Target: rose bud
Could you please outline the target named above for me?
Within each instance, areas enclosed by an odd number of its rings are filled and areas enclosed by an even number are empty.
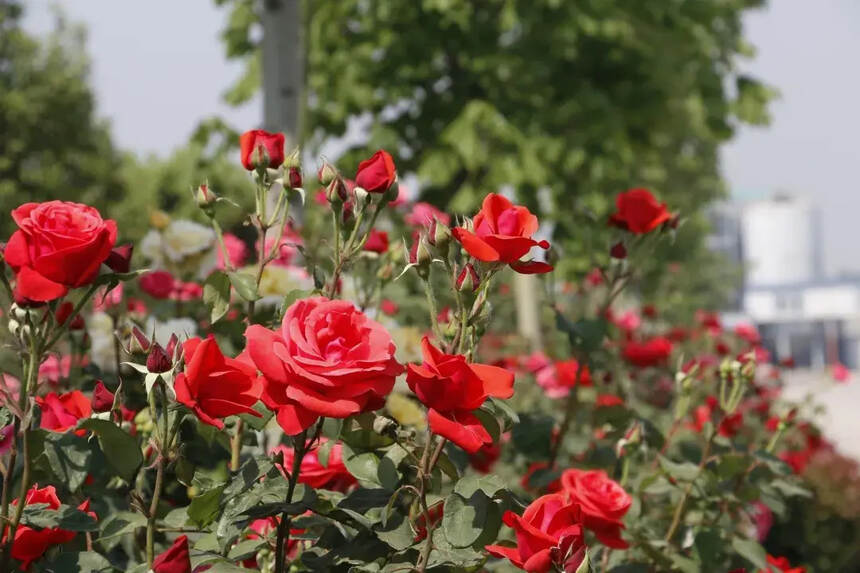
[[[105,262],[105,263],[110,269],[116,273],[125,273],[129,272],[131,259],[133,251],[133,244],[129,243],[115,247],[114,247]]]
[[[144,352],[148,352],[151,344],[150,340],[146,336],[137,326],[132,327],[133,342],[137,342],[140,350]]]
[[[207,208],[214,204],[217,199],[217,195],[204,183],[199,186],[195,193],[195,198],[197,205],[205,210]]]
[[[328,185],[326,189],[326,197],[329,203],[333,205],[339,205],[345,202],[348,197],[348,192],[342,177],[336,176]]]
[[[172,361],[165,350],[157,342],[153,344],[147,357],[146,366],[148,371],[152,373],[163,373],[171,370],[173,366]]]
[[[434,218],[431,222],[428,234],[428,241],[434,246],[443,251],[449,244],[451,236],[451,231],[445,224],[440,222]]]
[[[458,276],[456,280],[456,287],[459,292],[472,292],[476,291],[480,283],[477,273],[471,263],[467,263]]]
[[[107,412],[112,409],[114,401],[114,394],[109,391],[101,380],[96,382],[91,401],[92,410],[97,413]]]
[[[283,133],[270,133],[264,130],[250,130],[241,135],[240,140],[241,164],[249,171],[268,168],[277,169],[284,161],[284,145],[285,137]]]
[[[299,167],[290,167],[288,174],[288,180],[290,188],[295,189],[300,189],[303,183],[301,171]]]
[[[319,181],[323,186],[327,186],[338,177],[338,172],[336,168],[327,161],[324,160],[323,164],[318,171],[317,175]]]
[[[361,188],[370,193],[385,193],[394,184],[396,177],[396,170],[393,159],[389,153],[383,150],[379,150],[370,158],[361,162],[358,167],[355,179],[356,186]]]
[[[618,242],[611,247],[610,252],[610,257],[617,259],[625,259],[627,256],[627,251],[625,246],[622,242]]]

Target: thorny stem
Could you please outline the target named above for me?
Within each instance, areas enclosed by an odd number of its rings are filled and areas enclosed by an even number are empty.
[[[426,533],[426,542],[421,552],[415,571],[422,573],[426,570],[433,547],[433,535],[436,524],[432,521],[427,501],[427,486],[432,470],[439,458],[447,440],[443,437],[432,450],[432,454],[430,453],[435,436],[432,432],[428,430],[428,439],[422,457],[418,475],[419,483],[419,498],[425,523]]]
[[[298,437],[297,441],[293,447],[294,452],[292,468],[289,474],[288,489],[285,500],[286,504],[292,504],[294,492],[298,481],[302,461],[307,450],[308,444],[307,439],[308,431],[306,428]],[[288,513],[284,512],[281,517],[277,530],[276,559],[275,568],[275,573],[284,573],[285,569],[286,548],[289,542],[291,521],[291,517]],[[317,428],[317,434],[321,428],[322,418]]]
[[[28,415],[29,394],[35,390],[42,349],[35,335],[31,335],[27,376],[24,386],[19,391],[19,406],[23,419],[27,421],[27,426],[21,428],[22,418],[16,418],[14,428],[16,437],[20,429],[22,436],[22,450],[23,466],[18,498],[14,515],[10,523],[7,541],[3,553],[1,571],[8,571],[15,535],[26,504],[26,495],[28,491],[31,471],[31,464],[29,448],[29,425],[31,421]],[[13,450],[9,468],[5,475],[2,498],[2,517],[4,522],[8,520],[9,491],[12,486],[12,476],[14,471],[15,451]]]
[[[688,483],[683,492],[673,515],[673,519],[664,539],[667,543],[671,541],[681,523],[687,499],[691,492],[695,482],[701,474],[708,461],[711,449],[715,439],[718,434],[716,425],[703,450],[696,477]]]
[[[154,547],[157,512],[163,488],[165,465],[171,438],[170,434],[168,414],[168,406],[166,393],[161,382],[152,388],[150,395],[150,405],[152,417],[157,417],[155,406],[156,400],[156,392],[160,393],[162,401],[161,425],[156,418],[156,429],[160,425],[161,431],[160,444],[157,449],[156,470],[156,478],[152,498],[147,514],[146,549],[147,562],[151,568],[155,557]]]

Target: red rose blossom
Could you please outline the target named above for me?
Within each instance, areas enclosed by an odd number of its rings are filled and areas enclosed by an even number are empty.
[[[625,549],[630,545],[620,537],[620,533],[624,526],[621,520],[631,506],[632,498],[618,483],[610,479],[604,471],[596,470],[587,471],[575,469],[568,469],[563,472],[561,478],[562,492],[570,502],[581,505],[584,526],[595,533],[598,539],[605,545],[612,548]]]
[[[330,449],[328,460],[325,466],[321,463],[318,457],[318,447],[305,454],[301,463],[298,481],[312,487],[344,492],[357,482],[347,469],[343,461],[342,455],[343,445],[336,442]],[[294,449],[285,445],[281,445],[272,450],[271,454],[283,453],[283,466],[277,465],[282,472],[291,472],[294,459]],[[324,444],[326,440],[322,438],[320,445]]]
[[[389,247],[389,238],[387,232],[374,229],[371,229],[369,233],[368,238],[362,250],[381,254],[386,252]]]
[[[283,133],[272,133],[258,129],[245,132],[240,137],[240,149],[241,163],[245,169],[251,171],[257,168],[258,164],[265,160],[264,156],[268,156],[268,162],[263,166],[274,169],[284,163],[284,149],[285,137]]]
[[[587,366],[583,366],[581,374],[579,371],[579,363],[574,359],[564,361],[558,361],[551,365],[542,369],[537,373],[536,380],[538,384],[544,391],[547,396],[551,398],[559,398],[569,395],[571,389],[577,385],[577,381],[582,386],[592,386],[592,379]]]
[[[407,375],[407,384],[423,404],[429,408],[428,419],[431,430],[471,453],[477,452],[484,444],[492,443],[492,438],[472,412],[481,406],[488,397],[509,398],[513,395],[514,374],[502,368],[483,364],[468,363],[464,356],[446,354],[433,346],[426,335],[422,341],[423,364],[419,365],[409,364]]]
[[[51,547],[69,542],[76,536],[75,532],[65,530],[55,527],[37,529],[21,524],[15,532],[11,556],[20,562],[22,570],[26,570],[33,561],[39,558]],[[47,486],[41,489],[35,483],[26,494],[25,505],[46,504],[48,510],[58,510],[61,505],[54,486]],[[97,515],[89,511],[89,501],[87,500],[78,506],[79,510],[87,513],[95,520]],[[11,502],[14,507],[20,501],[16,499]],[[5,544],[6,534],[3,535]]]
[[[256,369],[246,360],[228,358],[223,355],[214,338],[210,336],[204,340],[193,338],[183,342],[185,370],[176,377],[174,387],[177,401],[194,411],[200,420],[219,429],[224,427],[222,418],[243,413],[260,416],[253,406],[261,396],[262,386],[257,377]]]
[[[167,550],[156,557],[152,566],[153,573],[191,573],[191,564],[187,536],[183,535],[176,538],[173,544]]]
[[[524,262],[519,260],[536,246],[547,250],[550,245],[546,240],[538,241],[531,238],[538,229],[538,219],[526,207],[515,206],[502,195],[491,193],[484,199],[481,210],[473,219],[474,232],[460,226],[452,229],[452,234],[472,257],[481,261],[509,264],[514,271],[524,274],[534,274],[550,272],[553,267],[546,263],[534,261]]]
[[[109,256],[116,241],[117,228],[114,220],[104,220],[96,208],[78,203],[59,201],[50,201],[42,203],[26,203],[12,211],[12,216],[19,229],[10,238],[4,250],[5,260],[16,274],[15,297],[21,303],[50,301],[63,297],[69,289],[88,285],[95,279],[101,266]]]
[[[758,570],[758,573],[806,573],[806,567],[792,567],[789,561],[786,557],[775,557],[768,554],[766,558],[769,568],[762,570],[763,569]]]
[[[392,388],[396,377],[404,370],[394,357],[395,348],[390,335],[382,325],[370,319],[350,302],[319,297],[298,300],[286,310],[280,329],[273,331],[258,325],[248,326],[246,333],[248,355],[264,377],[263,402],[276,413],[279,424],[290,435],[297,434],[315,422],[319,416],[345,418],[360,412],[380,408]]]
[[[361,162],[358,167],[355,178],[355,185],[362,188],[369,193],[384,193],[392,186],[396,178],[396,170],[393,159],[389,153],[384,150],[378,150],[372,157]]]
[[[630,363],[637,367],[642,368],[661,365],[666,363],[672,351],[673,346],[671,341],[664,337],[655,337],[644,342],[632,341],[625,344],[622,351],[623,358]]]
[[[659,204],[651,192],[645,189],[637,188],[619,194],[616,198],[616,212],[609,217],[610,224],[636,234],[644,234],[652,231],[672,218],[665,203]]]
[[[57,432],[64,432],[76,426],[79,420],[89,418],[92,412],[90,400],[80,390],[75,390],[62,394],[52,392],[43,397],[36,397],[36,402],[41,410],[41,418],[40,427],[47,430]]]
[[[502,558],[506,558],[516,567],[531,573],[545,573],[551,571],[563,571],[567,573],[575,573],[585,558],[586,548],[584,540],[581,511],[578,505],[569,503],[562,494],[548,494],[537,499],[528,506],[521,517],[508,510],[504,515],[503,522],[516,531],[517,547],[490,545],[485,548],[491,555]]]

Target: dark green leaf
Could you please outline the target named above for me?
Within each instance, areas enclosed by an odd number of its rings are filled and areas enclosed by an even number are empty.
[[[51,528],[58,528],[70,531],[94,531],[98,529],[98,523],[92,516],[74,507],[63,505],[56,509],[49,509],[45,503],[25,506],[22,516],[22,523],[38,529]]]
[[[757,567],[767,569],[768,565],[766,561],[766,551],[759,543],[754,540],[737,537],[733,537],[731,544],[732,548],[742,557],[750,562]]]
[[[217,518],[221,497],[225,487],[223,485],[204,492],[193,498],[188,508],[188,518],[199,527],[204,528]]]
[[[44,453],[52,471],[59,481],[64,484],[72,491],[77,491],[83,483],[89,473],[89,464],[92,454],[88,443],[85,438],[77,436],[74,432],[69,431],[65,433],[49,433],[44,442]]]
[[[92,418],[80,422],[79,427],[89,429],[97,435],[100,447],[105,455],[108,464],[116,474],[130,484],[143,462],[143,456],[136,438],[125,432],[111,421]]]
[[[100,573],[113,571],[115,570],[108,560],[100,554],[92,551],[86,552],[62,552],[57,554],[56,557],[49,562],[42,565],[42,570],[46,573]]]

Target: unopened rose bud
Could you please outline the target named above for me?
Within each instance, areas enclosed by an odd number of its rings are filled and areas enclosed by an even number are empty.
[[[422,236],[418,241],[418,246],[416,250],[414,263],[423,267],[429,266],[432,261],[433,257],[429,247],[426,236]]]
[[[324,160],[323,164],[318,171],[317,175],[319,181],[323,186],[327,186],[338,177],[338,172],[336,168],[327,161]]]
[[[288,178],[289,186],[293,189],[298,189],[302,188],[303,181],[301,171],[299,167],[290,167],[288,171]]]
[[[264,170],[268,168],[270,164],[270,157],[266,147],[262,142],[254,147],[250,157],[250,162],[253,167],[258,170]]]
[[[10,314],[15,320],[20,321],[25,321],[29,314],[29,310],[20,306],[14,302],[10,308]]]
[[[92,410],[97,413],[107,412],[112,409],[114,401],[114,394],[110,392],[103,383],[102,381],[97,381],[96,385],[93,391],[93,395],[91,401]]]
[[[368,202],[369,198],[369,193],[361,187],[354,187],[353,192],[355,199],[356,206],[360,209],[366,206]]]
[[[209,188],[207,184],[201,184],[197,189],[195,195],[195,199],[199,207],[204,208],[204,210],[214,204],[217,199],[217,194]]]
[[[430,244],[443,251],[449,244],[451,237],[451,231],[445,224],[440,222],[434,218],[431,222],[428,237]]]
[[[10,319],[7,326],[9,331],[13,336],[17,336],[20,328],[20,323],[14,319]]]
[[[625,259],[627,256],[627,250],[623,242],[619,242],[613,245],[610,250],[610,257],[617,259]]]
[[[301,165],[301,153],[299,147],[295,147],[285,159],[284,162],[284,166],[289,169],[300,169]]]
[[[329,203],[333,205],[339,205],[345,202],[348,196],[347,190],[344,182],[342,178],[338,176],[331,180],[326,188],[326,197]]]
[[[146,363],[147,370],[152,373],[163,373],[173,369],[172,361],[165,350],[157,343],[154,343],[151,348]]]
[[[136,343],[138,349],[143,352],[148,352],[150,347],[151,343],[149,339],[137,326],[133,326],[132,331],[132,351],[136,350],[134,349],[134,343]]]
[[[477,290],[480,282],[477,273],[471,263],[467,263],[465,267],[460,272],[456,280],[456,287],[459,292],[473,292]]]

